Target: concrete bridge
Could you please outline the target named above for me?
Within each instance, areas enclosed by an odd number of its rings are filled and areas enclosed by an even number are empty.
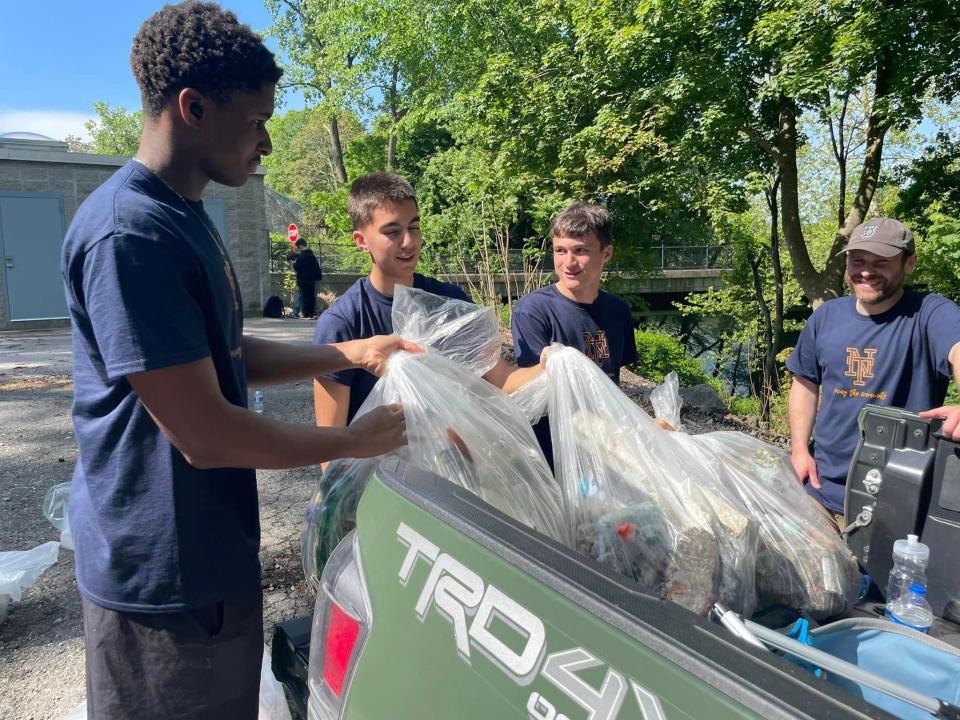
[[[642,295],[654,310],[660,307],[671,308],[673,301],[679,300],[688,294],[702,292],[721,285],[721,275],[731,266],[728,249],[722,246],[659,246],[646,251],[650,256],[647,260],[652,269],[646,272],[609,268],[605,273],[605,283],[609,290],[618,294]],[[367,273],[352,267],[358,257],[352,248],[323,244],[316,250],[324,273],[319,289],[340,295]],[[508,294],[516,298],[530,291],[528,274],[520,271],[524,264],[518,250],[517,255],[509,259],[510,272],[497,272],[493,274],[494,290],[499,297],[506,299]],[[456,284],[468,292],[474,287],[483,290],[487,275],[477,272],[438,273],[437,278]],[[281,295],[284,262],[275,264],[272,279],[275,293]],[[555,276],[552,272],[543,274],[537,287],[554,280]]]
[[[606,273],[605,277],[611,290],[618,293],[648,295],[671,294],[684,294],[696,292],[704,292],[710,288],[720,286],[722,269],[668,269],[645,275],[614,270]],[[340,295],[365,274],[355,272],[324,272],[320,285],[320,291],[331,291]],[[501,273],[493,275],[497,296],[506,297],[508,282],[511,289],[511,295],[515,298],[524,293],[526,275],[522,273]],[[438,274],[439,279],[456,284],[466,290],[472,287],[483,287],[484,277],[478,273]],[[551,273],[546,276],[548,283],[556,277]]]

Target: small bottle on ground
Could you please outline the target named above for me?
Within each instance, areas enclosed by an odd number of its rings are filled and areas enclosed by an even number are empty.
[[[264,410],[264,394],[262,389],[258,388],[254,391],[253,407],[253,411],[258,414],[263,414]]]

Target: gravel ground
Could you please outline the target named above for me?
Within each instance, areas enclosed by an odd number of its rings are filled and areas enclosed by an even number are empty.
[[[72,395],[69,331],[0,332],[0,515],[0,550],[25,550],[58,537],[58,533],[41,514],[41,503],[48,487],[69,481],[78,455],[70,418]],[[61,720],[84,698],[84,667],[80,601],[75,582],[73,552],[61,549],[59,561],[23,594],[22,602],[12,604],[8,620],[0,625],[0,718],[7,720]],[[270,643],[274,623],[311,613],[314,600],[304,581],[301,567],[300,530],[303,513],[317,476],[316,467],[293,470],[258,472],[261,512],[265,642]],[[265,389],[265,413],[295,423],[312,424],[312,396],[309,382]],[[250,334],[286,341],[310,342],[314,323],[305,321],[252,319],[246,322]],[[689,432],[751,428],[731,419],[720,419],[686,407],[682,418]],[[625,378],[627,393],[643,405],[651,384],[628,373]]]
[[[69,331],[44,331],[0,333],[0,538],[0,550],[25,550],[60,536],[41,513],[41,504],[48,487],[70,480],[77,455],[70,416],[72,394]],[[80,601],[75,582],[73,552],[61,549],[58,562],[24,593],[21,602],[11,604],[9,618],[0,625],[0,718],[7,720],[62,720],[84,697],[84,667]],[[314,597],[306,586],[301,568],[300,533],[302,516],[317,477],[316,467],[293,470],[257,472],[261,511],[265,642],[270,643],[274,623],[311,613]],[[265,413],[295,423],[313,423],[310,382],[265,389]],[[259,336],[288,341],[310,342],[314,324],[308,321],[248,319],[247,330]]]

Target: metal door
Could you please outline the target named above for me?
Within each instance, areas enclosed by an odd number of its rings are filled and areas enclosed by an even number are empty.
[[[228,254],[230,245],[229,238],[227,231],[226,214],[226,204],[225,200],[219,198],[203,199],[203,205],[206,212],[213,222],[223,241],[224,247]]]
[[[1,192],[0,197],[0,251],[5,279],[8,320],[38,320],[67,318],[68,314],[60,266],[60,256],[65,233],[62,196],[58,194]]]

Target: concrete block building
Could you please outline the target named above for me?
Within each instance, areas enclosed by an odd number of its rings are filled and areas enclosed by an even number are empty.
[[[29,133],[0,134],[0,330],[29,329],[69,325],[60,267],[60,253],[66,229],[83,200],[129,159],[124,157],[67,152],[67,144]],[[238,276],[246,314],[259,314],[266,298],[270,294],[269,243],[265,207],[263,173],[261,169],[240,189],[211,183],[203,194],[204,205],[224,240]]]

